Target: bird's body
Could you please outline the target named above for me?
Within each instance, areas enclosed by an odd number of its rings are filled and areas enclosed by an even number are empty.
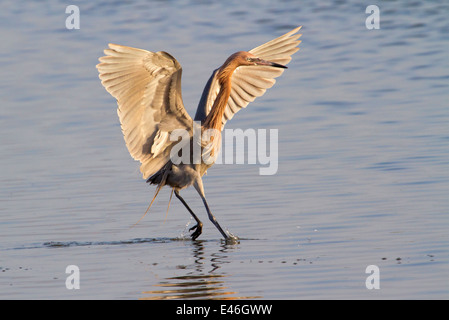
[[[286,64],[291,60],[291,55],[298,50],[299,27],[248,52],[244,51],[237,52],[230,56],[221,67],[215,70],[207,83],[202,95],[194,120],[201,123],[199,128],[194,126],[193,120],[188,114],[183,105],[181,93],[181,78],[182,68],[176,59],[166,52],[154,52],[112,44],[105,51],[106,56],[101,58],[97,66],[103,84],[107,91],[117,99],[118,113],[127,147],[132,157],[141,162],[141,172],[148,183],[158,185],[152,203],[161,188],[166,185],[171,187],[177,197],[184,205],[197,222],[193,228],[192,239],[196,239],[202,232],[202,223],[180,195],[178,191],[193,185],[201,197],[206,208],[209,218],[226,240],[232,240],[233,236],[223,230],[212,214],[205,198],[202,177],[214,162],[213,157],[217,155],[221,144],[221,132],[225,124],[238,111],[263,93],[275,83],[274,78],[282,74]],[[177,140],[171,138],[178,129],[188,134],[187,148],[183,148],[178,152]],[[194,133],[196,129],[201,131],[201,137],[209,132],[209,141],[198,140]],[[201,156],[196,159],[193,151],[197,146]]]

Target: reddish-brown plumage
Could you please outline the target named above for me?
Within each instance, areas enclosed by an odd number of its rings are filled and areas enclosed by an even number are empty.
[[[220,90],[215,100],[210,112],[203,123],[203,129],[216,129],[220,131],[222,130],[222,119],[226,108],[227,102],[230,96],[232,87],[231,82],[231,78],[233,73],[238,67],[243,66],[261,65],[282,68],[286,68],[285,66],[271,62],[263,60],[248,52],[244,51],[240,51],[231,55],[219,69],[218,71],[217,78],[220,85]]]
[[[225,62],[219,69],[217,77],[221,88],[215,100],[210,112],[206,118],[203,124],[203,128],[208,129],[216,129],[220,131],[222,130],[222,120],[223,114],[225,110],[227,102],[230,96],[231,90],[231,79],[232,75],[236,68],[243,65],[249,64],[245,57],[254,56],[247,52],[241,51],[235,53],[228,58]]]

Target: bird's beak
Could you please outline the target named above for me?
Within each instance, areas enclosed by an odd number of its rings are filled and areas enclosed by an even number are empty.
[[[260,59],[255,63],[258,65],[268,66],[280,68],[287,68],[286,66],[273,62]]]

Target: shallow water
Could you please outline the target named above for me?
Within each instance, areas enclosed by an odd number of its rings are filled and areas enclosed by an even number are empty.
[[[330,1],[325,5],[309,2],[286,1],[228,2],[211,4],[200,1],[177,1],[77,2],[81,15],[80,30],[65,29],[66,3],[47,5],[32,2],[20,7],[13,1],[3,1],[0,7],[0,71],[0,140],[0,299],[238,299],[449,299],[448,215],[449,211],[449,62],[447,58],[449,39],[448,4],[444,1],[409,2],[402,1],[380,3],[380,30],[366,30],[366,5],[357,1]],[[274,87],[227,123],[227,128],[279,129],[279,161],[276,175],[259,176],[259,165],[215,165],[204,179],[208,202],[221,225],[240,238],[240,243],[226,245],[207,217],[196,191],[188,189],[182,195],[204,222],[203,235],[195,243],[188,239],[188,228],[194,224],[180,202],[174,198],[166,215],[170,190],[162,190],[149,214],[134,227],[146,209],[155,191],[142,180],[137,163],[130,158],[121,135],[114,101],[101,86],[95,66],[108,42],[172,53],[183,66],[183,97],[187,110],[193,116],[203,87],[213,69],[219,66],[232,52],[251,49],[299,25],[303,25],[301,48]],[[367,290],[365,283],[368,265],[378,265],[380,272],[380,289]],[[66,290],[67,265],[80,267],[80,290]]]

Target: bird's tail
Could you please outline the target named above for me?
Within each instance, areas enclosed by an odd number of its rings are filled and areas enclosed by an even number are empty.
[[[171,162],[169,161],[158,171],[147,179],[146,182],[152,184],[161,185],[165,184],[165,183],[169,169],[171,165]]]

